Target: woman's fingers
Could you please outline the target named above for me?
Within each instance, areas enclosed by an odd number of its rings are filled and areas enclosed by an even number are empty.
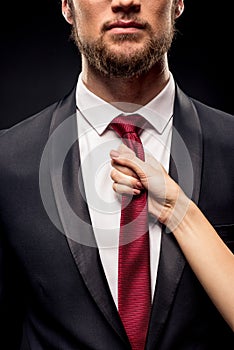
[[[114,168],[120,172],[126,175],[136,178],[138,178],[135,172],[131,169],[129,167],[123,166],[119,164],[114,160],[112,160],[111,164],[113,167]]]
[[[125,169],[125,173],[129,175],[140,179],[145,178],[145,162],[144,162],[137,157],[136,157],[135,153],[126,146],[125,145],[121,145],[118,150],[118,151],[113,150],[109,153],[112,159],[112,165],[120,170]]]
[[[143,187],[138,178],[132,176],[127,175],[116,169],[113,169],[111,172],[111,177],[114,182],[114,183],[113,187],[115,191],[119,193],[134,194],[139,194],[141,189],[143,189]],[[134,189],[138,191],[134,192]],[[119,185],[121,186],[116,186]]]
[[[135,153],[126,146],[122,144],[118,149],[118,151],[111,151],[110,155],[112,159],[112,165],[121,172],[125,174],[139,179],[143,187],[149,190],[152,184],[156,182],[155,189],[161,188],[165,181],[164,177],[166,176],[166,172],[163,169],[160,163],[155,159],[147,155],[147,161],[145,162],[136,157]]]
[[[139,195],[141,192],[141,190],[127,186],[128,185],[125,185],[114,182],[113,185],[113,187],[114,191],[120,194],[131,195],[131,196],[134,195]]]

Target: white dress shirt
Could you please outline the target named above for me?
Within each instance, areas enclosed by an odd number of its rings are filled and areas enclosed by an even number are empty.
[[[78,79],[76,94],[78,135],[80,149],[81,165],[81,170],[83,178],[86,197],[92,224],[100,255],[101,260],[111,293],[118,309],[118,244],[120,223],[121,205],[121,196],[114,192],[112,186],[113,182],[110,176],[112,168],[109,154],[112,149],[117,149],[121,143],[121,139],[117,136],[115,132],[107,128],[110,122],[123,111],[104,101],[89,91],[82,81],[82,72]],[[148,122],[140,136],[145,152],[145,157],[147,160],[147,153],[153,155],[164,167],[168,171],[169,165],[172,129],[173,110],[175,91],[175,86],[172,74],[170,74],[170,79],[166,86],[154,99],[144,106],[139,106],[136,112],[142,115]],[[161,226],[156,219],[150,216],[149,221],[150,249],[151,291],[151,297],[153,298],[156,282],[161,240]]]

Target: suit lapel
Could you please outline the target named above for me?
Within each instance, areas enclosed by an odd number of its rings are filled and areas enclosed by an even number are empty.
[[[57,106],[53,116],[50,133],[51,144],[50,161],[50,168],[54,196],[61,224],[61,229],[67,239],[73,257],[86,286],[97,305],[116,333],[128,344],[127,337],[114,302],[104,273],[91,224],[84,188],[82,177],[80,170],[80,161],[77,132],[75,97],[75,89],[71,94]]]
[[[187,195],[198,205],[200,192],[203,152],[202,132],[200,122],[197,111],[191,99],[189,99],[177,86],[176,93],[176,100],[174,110],[174,127],[172,139],[170,171],[170,175],[177,181]]]
[[[198,116],[195,108],[191,100],[177,87],[176,92],[176,96],[174,110],[174,124],[171,151],[170,170],[169,172],[171,176],[181,187],[188,196],[196,203],[198,203],[200,190],[202,159],[202,135]],[[157,348],[161,335],[171,308],[178,284],[180,280],[186,261],[172,233],[165,228],[162,234],[161,249],[155,293],[150,322],[146,349],[149,350]]]

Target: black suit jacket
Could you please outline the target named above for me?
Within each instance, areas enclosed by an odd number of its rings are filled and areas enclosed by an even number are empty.
[[[79,146],[76,135],[75,94],[74,88],[68,96],[15,126],[3,132],[0,138],[0,217],[2,230],[0,244],[0,349],[65,350],[85,349],[108,350],[128,350],[130,346],[110,292],[96,247],[83,187],[82,177],[79,173]],[[177,86],[174,113],[174,126],[171,155],[170,174],[199,206],[228,246],[233,250],[234,240],[234,117],[209,107],[187,96]],[[209,299],[191,270],[172,234],[166,231],[162,236],[161,249],[156,287],[147,340],[146,350],[189,350],[234,349],[233,333]],[[63,163],[57,154],[58,140],[62,141]],[[74,215],[79,219],[74,222]]]

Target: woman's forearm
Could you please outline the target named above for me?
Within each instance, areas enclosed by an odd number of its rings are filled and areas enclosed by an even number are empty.
[[[207,293],[224,318],[234,331],[234,256],[219,236],[212,226],[199,209],[191,200],[183,218],[178,225],[174,228],[173,233],[187,260],[200,282],[203,286]]]

